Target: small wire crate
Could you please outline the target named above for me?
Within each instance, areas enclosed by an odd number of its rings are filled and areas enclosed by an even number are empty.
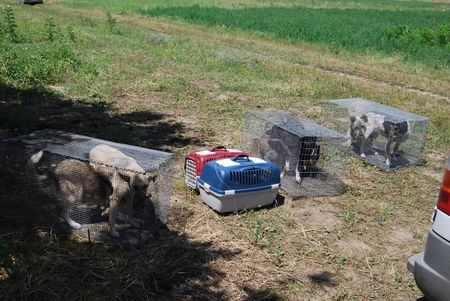
[[[428,123],[428,118],[400,110],[396,108],[361,98],[331,100],[327,102],[324,125],[346,135],[346,141],[339,147],[345,152],[359,157],[367,162],[384,170],[389,171],[404,167],[417,165],[421,164],[422,153],[425,145]]]
[[[54,130],[42,130],[31,134],[0,141],[0,152],[5,159],[0,162],[2,173],[0,177],[0,212],[29,218],[31,222],[47,225],[56,223],[73,233],[86,237],[89,228],[91,237],[99,239],[109,239],[111,227],[108,223],[108,215],[112,215],[113,199],[117,199],[117,211],[114,211],[116,234],[127,239],[137,239],[137,230],[148,229],[156,225],[167,222],[170,206],[172,183],[174,154],[122,144]],[[94,152],[101,149],[111,151],[109,155],[94,162]]]
[[[281,170],[281,188],[294,197],[305,196],[312,196],[335,195],[342,193],[344,185],[341,179],[344,167],[344,154],[336,147],[344,142],[344,135],[321,126],[308,120],[300,118],[290,113],[281,111],[247,111],[244,118],[242,144],[242,149],[253,155],[275,163]]]

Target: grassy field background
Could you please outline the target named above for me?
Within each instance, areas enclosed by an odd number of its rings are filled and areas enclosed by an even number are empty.
[[[189,22],[210,26],[220,26],[229,29],[242,30],[265,34],[275,38],[290,41],[304,41],[324,44],[337,51],[343,49],[366,52],[380,51],[389,54],[399,54],[404,56],[405,60],[423,62],[431,67],[448,69],[450,62],[450,19],[449,10],[445,11],[419,10],[415,11],[402,11],[375,9],[309,8],[301,6],[289,7],[252,7],[240,9],[235,9],[212,7],[202,7],[198,6],[186,6],[144,9],[138,11],[144,15],[168,17]]]
[[[12,39],[4,12],[0,18],[0,135],[9,136],[42,128],[56,128],[116,141],[172,151],[179,155],[174,185],[173,214],[168,231],[141,250],[125,251],[96,243],[95,256],[86,258],[86,242],[73,237],[60,238],[41,225],[29,225],[16,217],[1,216],[1,244],[8,244],[15,262],[9,276],[0,278],[0,294],[8,299],[27,298],[119,298],[222,300],[414,300],[421,297],[412,277],[406,270],[406,257],[422,250],[450,143],[449,71],[439,47],[418,44],[417,55],[426,50],[434,54],[423,60],[408,50],[388,51],[375,45],[376,37],[383,37],[385,26],[408,25],[411,29],[434,28],[437,15],[439,24],[444,24],[449,4],[434,2],[400,1],[173,1],[168,4],[164,1],[48,1],[45,5],[31,7],[0,0],[1,9],[10,4],[16,20],[16,40]],[[286,196],[283,204],[273,208],[221,216],[202,205],[200,198],[185,188],[182,179],[182,159],[191,150],[222,144],[231,147],[239,146],[243,112],[250,108],[274,108],[287,110],[319,122],[324,121],[323,100],[359,96],[431,118],[423,165],[387,174],[351,157],[343,177],[348,188],[342,196],[293,200]],[[363,31],[357,31],[346,41],[345,35],[329,37],[333,26],[312,27],[313,20],[307,12],[333,24],[340,24],[330,15],[349,14],[354,23],[342,32],[347,34],[365,19],[356,17],[358,10],[375,20],[367,33],[370,39],[360,42]],[[303,16],[305,31],[298,31],[297,15]],[[274,31],[266,25],[272,20],[277,20]],[[270,20],[262,16],[272,13]]]

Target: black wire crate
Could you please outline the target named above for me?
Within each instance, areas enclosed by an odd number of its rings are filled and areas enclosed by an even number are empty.
[[[344,142],[344,135],[323,127],[311,121],[300,118],[290,113],[281,111],[247,111],[244,118],[242,144],[243,149],[253,155],[275,163],[281,170],[281,187],[293,197],[335,195],[342,193],[344,186],[342,180],[344,165],[344,155],[336,146]]]

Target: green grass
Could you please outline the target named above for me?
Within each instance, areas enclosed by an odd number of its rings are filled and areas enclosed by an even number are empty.
[[[232,8],[236,9],[250,7],[267,7],[280,6],[289,7],[301,5],[302,6],[316,8],[371,8],[391,10],[449,10],[448,2],[443,1],[439,2],[413,1],[415,0],[405,1],[379,0],[324,0],[320,1],[314,0],[173,0],[169,1],[163,0],[85,0],[78,1],[62,0],[56,1],[67,6],[79,8],[105,8],[120,13],[130,13],[134,12],[138,9],[145,8],[168,7],[199,5],[203,7],[211,7]]]
[[[448,12],[426,10],[420,11],[399,11],[368,9],[319,9],[300,6],[290,7],[253,7],[238,9],[232,9],[216,7],[204,7],[196,5],[191,6],[165,7],[139,10],[140,14],[156,17],[167,17],[192,23],[210,26],[218,26],[233,30],[241,30],[258,33],[266,34],[272,37],[293,42],[298,41],[304,41],[324,44],[336,49],[344,49],[363,52],[379,51],[390,55],[400,53],[407,61],[418,61],[437,68],[448,68],[450,64],[450,16]],[[402,26],[414,33],[408,36],[397,29]]]
[[[15,18],[14,11],[8,6],[3,9],[3,19],[0,25],[0,60],[2,64],[0,68],[0,82],[12,86],[22,88],[27,88],[40,87],[60,81],[60,79],[68,74],[75,72],[81,65],[79,57],[74,51],[74,46],[73,44],[75,37],[71,27],[57,26],[51,18],[46,19],[44,24],[36,24],[34,21],[32,29],[17,25]]]

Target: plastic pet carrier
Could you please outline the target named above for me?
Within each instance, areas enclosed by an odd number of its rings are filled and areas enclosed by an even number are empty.
[[[240,150],[228,149],[222,146],[218,146],[211,150],[212,151],[207,150],[199,151],[190,153],[187,157],[185,161],[185,182],[187,186],[193,189],[197,189],[197,179],[201,174],[203,168],[205,164],[211,161],[221,159],[233,157],[240,155],[248,155]]]
[[[204,166],[203,171],[198,180],[198,185],[201,196],[204,202],[215,210],[222,213],[254,208],[270,205],[274,200],[277,194],[280,184],[280,170],[274,163],[268,162],[262,159],[242,155],[234,158],[223,159],[208,163]]]

